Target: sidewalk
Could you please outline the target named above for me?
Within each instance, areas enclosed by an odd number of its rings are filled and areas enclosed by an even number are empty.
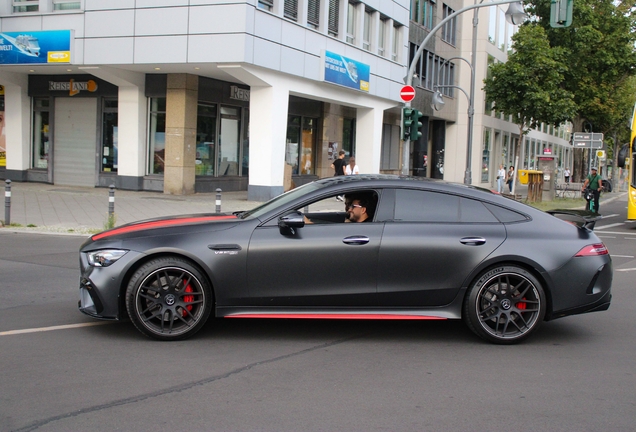
[[[10,221],[13,226],[2,228],[6,230],[32,231],[88,235],[105,229],[108,220],[109,188],[99,188],[64,186],[36,183],[11,182],[11,204]],[[114,209],[116,226],[139,220],[163,216],[199,213],[216,213],[216,193],[205,193],[183,196],[166,195],[159,192],[145,192],[116,190]],[[248,210],[260,204],[260,202],[248,201],[246,191],[222,193],[221,212],[229,212],[241,210]],[[4,205],[0,216],[0,220],[5,220]],[[1,182],[4,193],[5,182]]]
[[[104,230],[108,220],[109,188],[99,188],[63,186],[38,183],[11,182],[11,208],[10,219],[12,226],[0,228],[5,231],[27,231],[62,234],[87,235]],[[157,192],[116,190],[114,210],[116,218],[115,225],[119,226],[127,223],[156,217],[200,213],[216,213],[216,193],[204,193],[182,196],[167,195]],[[221,212],[228,212],[248,210],[261,203],[247,200],[247,191],[222,193]],[[515,192],[516,196],[527,197],[527,185],[517,185]],[[5,219],[4,205],[0,215],[0,221]],[[606,194],[608,198],[618,194]],[[3,191],[5,183],[1,182]]]

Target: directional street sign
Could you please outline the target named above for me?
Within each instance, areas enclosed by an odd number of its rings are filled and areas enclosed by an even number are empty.
[[[400,92],[400,96],[403,101],[408,102],[409,102],[414,99],[415,95],[415,90],[412,86],[406,85],[407,86],[403,86]]]
[[[603,133],[587,133],[575,132],[573,135],[573,144],[574,148],[584,148],[601,149],[603,146],[603,141],[604,137]]]

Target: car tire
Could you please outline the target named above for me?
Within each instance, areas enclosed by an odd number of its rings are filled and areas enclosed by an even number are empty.
[[[197,267],[188,261],[178,257],[163,257],[149,261],[137,269],[130,280],[126,292],[126,306],[130,319],[138,330],[146,336],[159,340],[180,340],[190,337],[200,330],[207,320],[211,312],[213,301],[212,291],[208,281]]]
[[[546,297],[540,282],[529,272],[522,268],[511,265],[501,265],[484,272],[472,285],[465,299],[463,318],[468,327],[480,337],[490,342],[498,344],[513,344],[528,338],[541,324],[546,314]]]

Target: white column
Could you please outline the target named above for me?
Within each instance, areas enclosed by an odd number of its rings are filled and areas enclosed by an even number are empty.
[[[31,110],[30,101],[28,94],[28,79],[27,75],[8,72],[2,72],[0,75],[0,84],[4,86],[5,90],[5,125],[6,151],[6,169],[14,171],[26,171],[30,166],[30,114]]]
[[[383,120],[383,110],[379,108],[358,108],[356,120],[356,162],[359,167],[361,173],[372,174],[376,174],[380,172],[381,147]]]
[[[145,167],[146,145],[146,116],[147,106],[144,86],[120,86],[118,96],[118,176],[143,177],[146,171]]]
[[[273,86],[252,86],[250,90],[250,128],[248,200],[259,201],[265,201],[283,193],[287,120],[289,93],[287,87],[278,83]]]

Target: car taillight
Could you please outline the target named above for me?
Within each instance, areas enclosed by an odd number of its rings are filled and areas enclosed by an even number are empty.
[[[609,253],[607,247],[602,243],[594,244],[586,246],[579,251],[575,256],[578,257],[591,256],[595,256],[604,255]]]

